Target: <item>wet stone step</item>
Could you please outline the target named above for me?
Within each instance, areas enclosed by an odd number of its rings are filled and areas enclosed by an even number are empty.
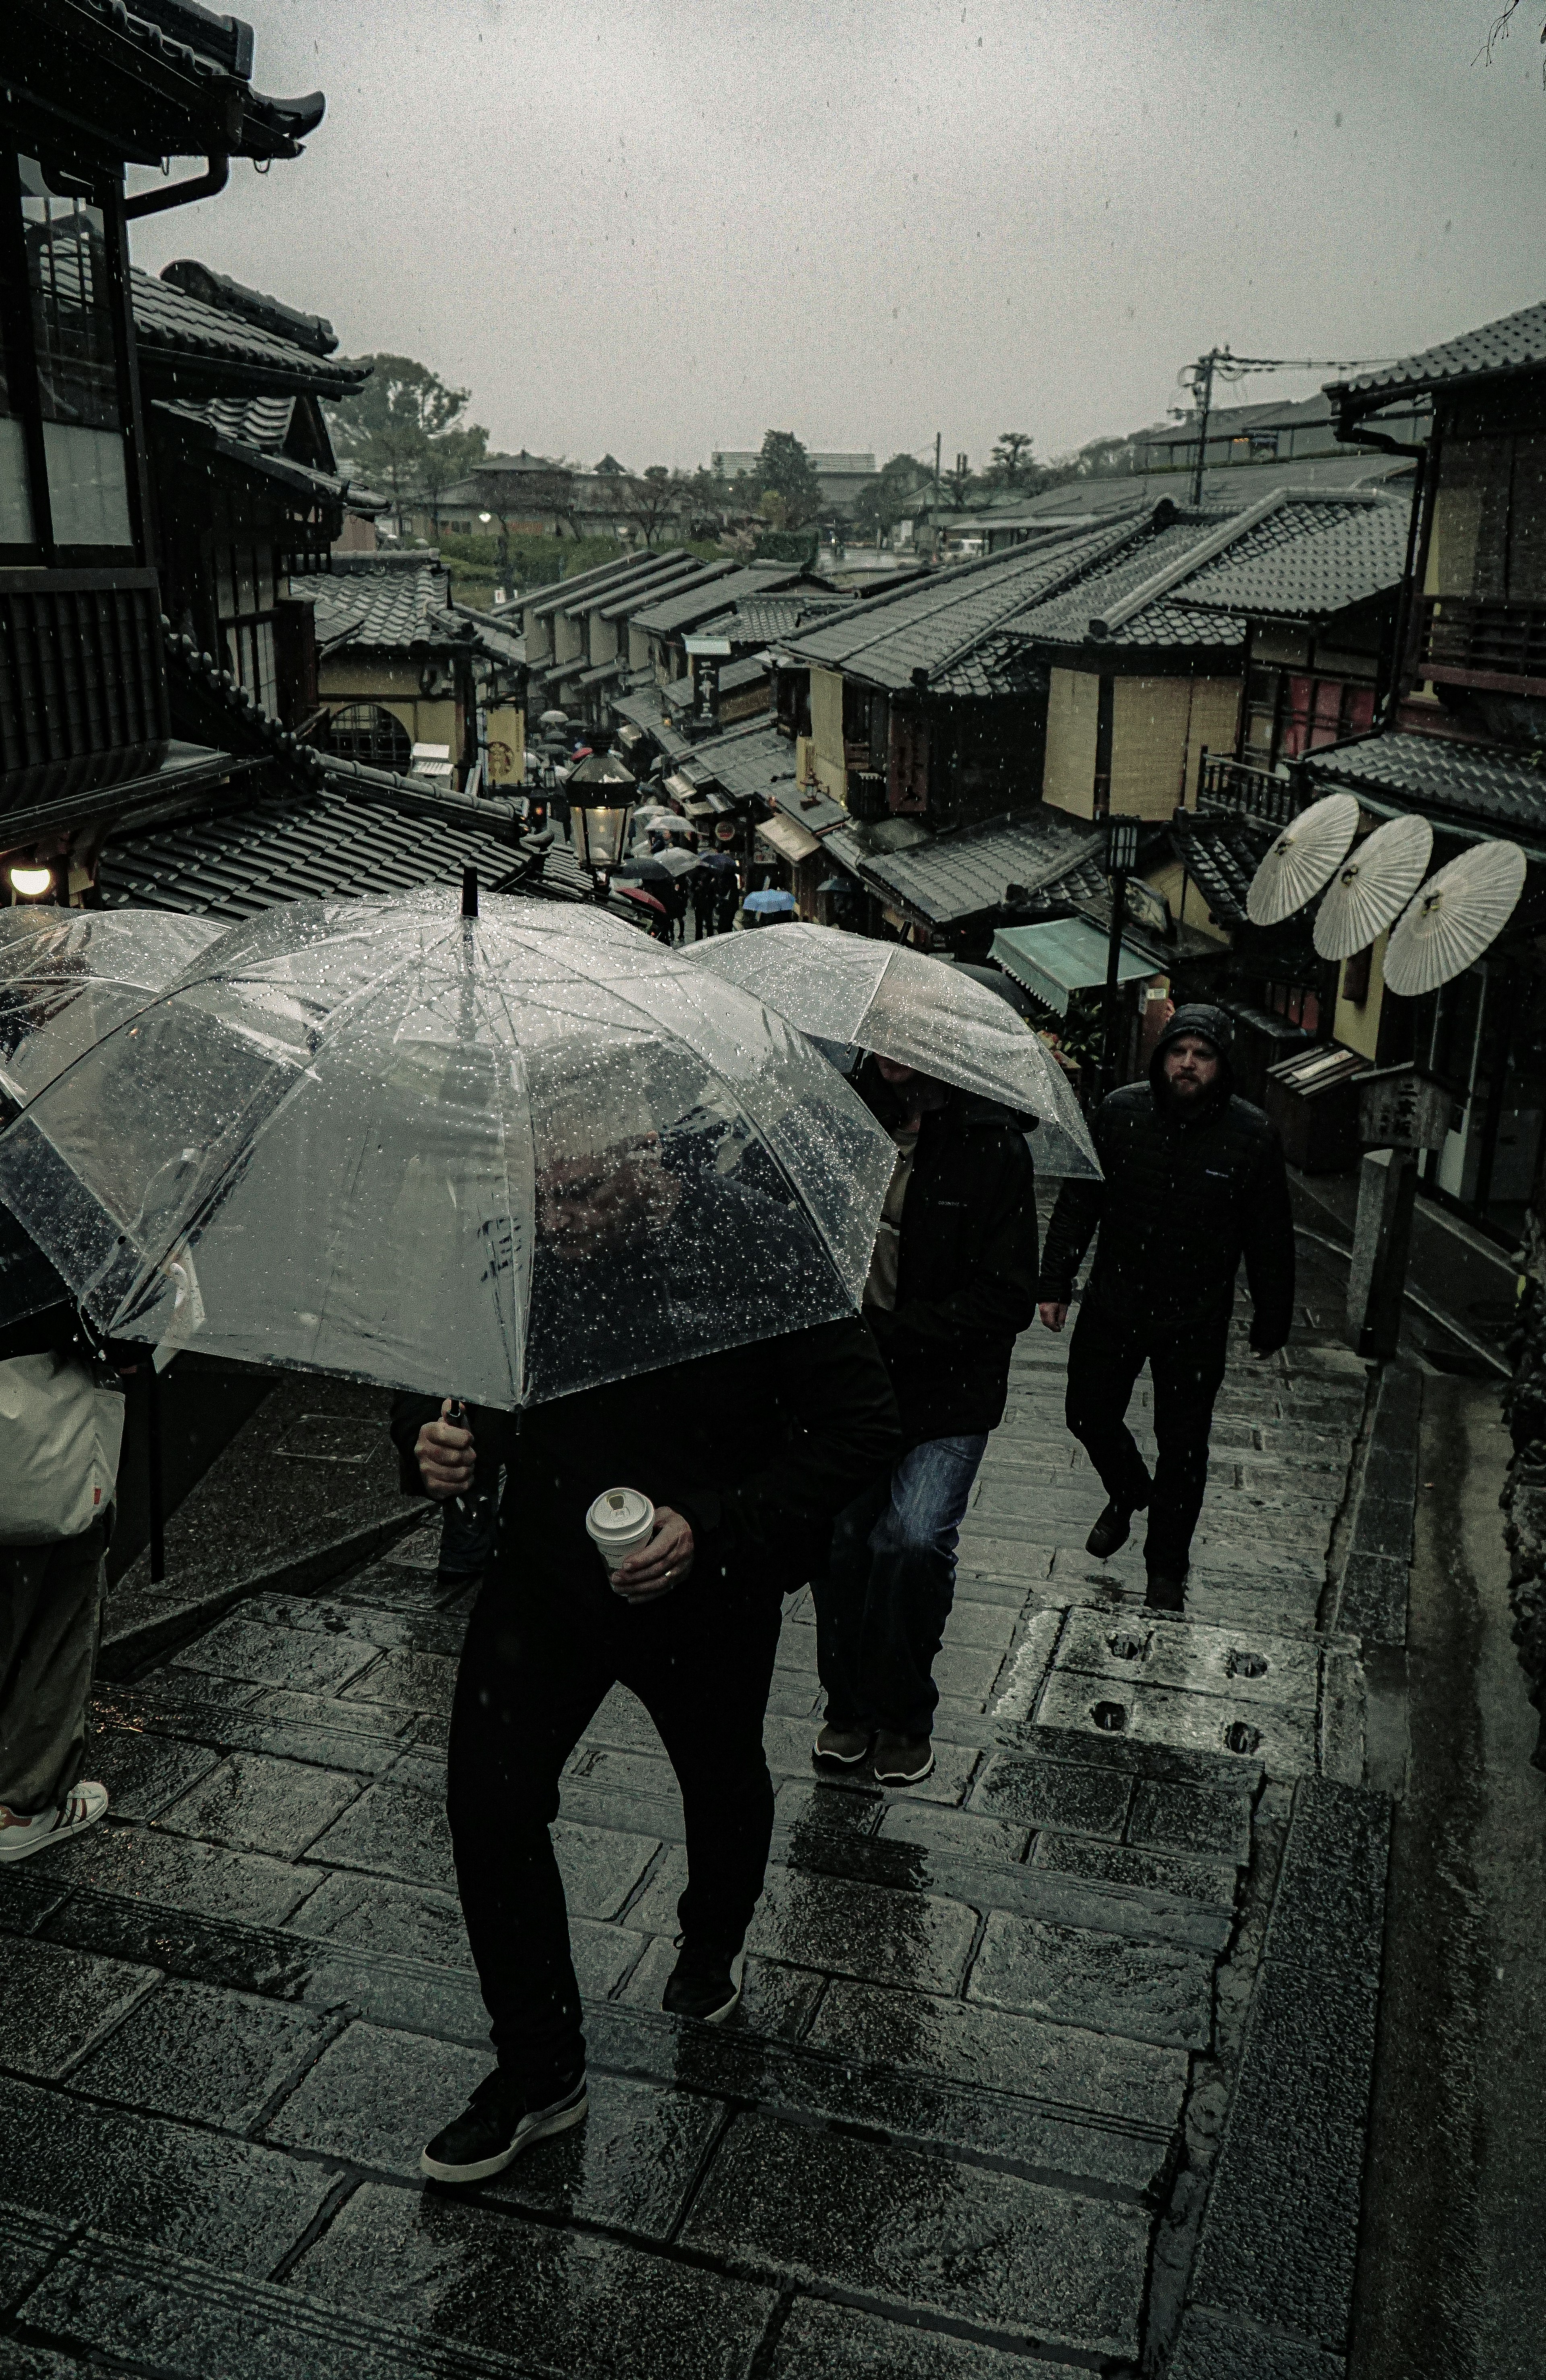
[[[0,1935],[0,1993],[13,2018],[0,2045],[0,2067],[40,2082],[59,2078],[77,2063],[94,2040],[154,1989],[161,1979],[155,1968],[81,1952],[24,1936]]]
[[[147,1827],[114,1824],[110,1819],[66,1851],[71,1896],[79,1897],[83,1888],[126,1900],[142,1900],[164,1910],[178,1910],[213,1918],[234,1918],[257,1925],[278,1925],[310,1891],[311,1878],[303,1871],[271,1857],[158,1833]]]
[[[1260,1759],[1271,1776],[1289,1779],[1313,1770],[1317,1761],[1315,1710],[1286,1709],[1257,1701],[1231,1700],[1223,1694],[1200,1694],[1141,1684],[1134,1686],[1058,1669],[1049,1680],[1036,1712],[1040,1723],[1074,1731],[1119,1732],[1137,1740]]]
[[[335,2176],[322,2163],[300,2163],[275,2151],[209,2131],[93,2105],[14,2079],[5,2085],[5,2122],[0,2128],[0,2195],[45,2212],[67,2206],[95,2227],[215,2262],[233,2273],[264,2276],[306,2230],[334,2185]]]
[[[773,2380],[1087,2380],[1088,2371],[1038,2358],[1029,2375],[1025,2359],[1015,2353],[931,2330],[925,2331],[848,2307],[801,2297],[797,2300],[783,2328],[767,2374]]]
[[[775,2301],[775,2291],[578,2231],[524,2220],[513,2211],[460,2203],[445,2195],[368,2183],[357,2191],[293,2270],[291,2286],[334,2308],[421,2330],[436,2341],[478,2348],[560,2380],[594,2380],[598,2341],[627,2338],[629,2380],[744,2380]]]
[[[773,2271],[797,2283],[840,2288],[870,2301],[916,2307],[1030,2345],[1043,2343],[1109,2355],[1136,2354],[1148,2225],[1138,2208],[895,2148],[884,2149],[758,2117],[737,2121],[716,2155],[685,2227],[683,2240],[746,2271]]]
[[[1264,1702],[1313,1710],[1319,1690],[1319,1652],[1315,1645],[1255,1632],[1247,1635],[1195,1623],[1181,1627],[1158,1620],[1110,1622],[1086,1611],[1071,1612],[1056,1649],[1055,1668],[1134,1683],[1160,1685],[1228,1698],[1232,1702]]]
[[[169,1832],[189,1835],[236,1850],[261,1852],[286,1861],[294,1861],[357,1800],[361,1789],[359,1778],[255,1754],[237,1754],[225,1760],[163,1813],[158,1824]]]
[[[180,1671],[214,1673],[244,1682],[316,1692],[335,1689],[358,1674],[375,1658],[379,1647],[351,1636],[265,1624],[241,1614],[225,1620],[179,1656],[174,1669]]]
[[[671,2092],[652,2083],[592,2074],[587,2119],[571,2131],[529,2153],[488,2187],[485,2194],[504,2204],[565,2216],[662,2241],[671,2235],[724,2112],[712,2097]],[[266,2128],[263,2137],[417,2180],[422,2145],[463,2104],[492,2068],[492,2052],[419,2039],[356,2022],[335,2040]]]
[[[15,2308],[59,2254],[67,2248],[74,2227],[51,2216],[0,2199],[0,2315]]]
[[[330,2021],[315,2012],[174,1977],[163,1982],[73,2070],[72,2084],[91,2097],[169,2118],[182,2118],[235,2131],[250,2130],[271,2099],[310,2063],[326,2039]]]
[[[1181,2047],[1206,2048],[1211,2038],[1212,1957],[1172,1944],[1129,1940],[1116,1934],[1060,1925],[996,1910],[989,1914],[968,1986],[968,1998],[1058,2022],[1099,2027],[1138,2040]]]
[[[1174,2125],[1016,2090],[1013,2068],[1006,2068],[1004,2088],[989,2087],[931,2070],[926,2054],[908,2071],[870,2064],[836,2045],[817,2050],[768,2032],[759,2035],[737,2018],[722,2028],[680,2027],[660,2014],[656,2004],[637,2010],[615,2001],[585,2011],[590,2069],[659,2081],[767,2113],[875,2134],[912,2145],[993,2162],[1034,2179],[1071,2175],[1136,2200],[1149,2198],[1175,2158]],[[911,2007],[919,1995],[883,1992],[879,1998],[900,2010]],[[982,2010],[983,2019],[1012,2024],[1026,2022]],[[1141,2045],[1126,2045],[1139,2055],[1172,2056]],[[965,2004],[940,2000],[945,2010]]]

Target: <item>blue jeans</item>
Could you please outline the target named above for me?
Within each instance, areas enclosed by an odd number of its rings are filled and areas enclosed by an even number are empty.
[[[836,1519],[826,1572],[811,1582],[817,1618],[818,1667],[830,1722],[873,1727],[914,1740],[930,1735],[939,1695],[931,1673],[953,1602],[958,1529],[987,1441],[986,1434],[926,1440],[906,1453],[890,1477],[843,1510]]]

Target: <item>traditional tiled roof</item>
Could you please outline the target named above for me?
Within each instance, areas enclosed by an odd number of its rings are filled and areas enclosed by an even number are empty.
[[[1539,837],[1546,834],[1546,767],[1535,768],[1518,748],[1476,744],[1441,735],[1400,731],[1371,736],[1308,755],[1302,764],[1318,792],[1337,784],[1391,801],[1400,808],[1471,818]]]
[[[929,692],[961,698],[1032,697],[1045,690],[1048,668],[1024,643],[994,631],[955,662],[930,674]]]
[[[641,602],[655,586],[675,583],[676,570],[669,556],[652,553],[634,560],[611,585],[582,595],[563,608],[568,616],[577,618],[607,610],[615,603],[627,605],[630,598],[637,597]]]
[[[796,758],[793,744],[776,728],[760,719],[740,724],[718,736],[693,745],[682,763],[683,773],[697,784],[717,783],[725,793],[739,798],[761,797],[780,808],[795,787]]]
[[[1073,589],[1035,606],[1015,623],[1015,632],[1044,647],[1084,646],[1090,639],[1091,620],[1114,610],[1122,601],[1207,541],[1221,526],[1221,516],[1211,512],[1188,516],[1152,529]],[[1222,620],[1187,609],[1162,596],[1101,640],[1102,647],[1233,646],[1244,640],[1244,623],[1233,618]]]
[[[863,876],[878,889],[933,925],[946,925],[1004,905],[1006,888],[1013,883],[1029,893],[1060,877],[1085,856],[1096,830],[1061,811],[1043,807],[1021,819],[939,837],[904,852],[865,859]]]
[[[799,581],[803,574],[798,567],[783,565],[752,565],[721,574],[716,568],[712,585],[706,577],[697,588],[668,593],[661,601],[632,615],[633,625],[656,635],[668,635],[678,630],[688,631],[722,610],[735,606],[744,598],[766,593]]]
[[[642,729],[667,758],[676,759],[691,751],[690,740],[675,726],[666,724],[664,694],[651,675],[638,683],[627,692],[613,692],[607,699],[614,717]]]
[[[202,401],[178,400],[178,409],[202,419],[225,437],[272,453],[281,452],[291,427],[297,400],[293,395],[219,398]]]
[[[1102,528],[1079,537],[1065,536],[1015,548],[1009,552],[934,574],[923,581],[854,604],[837,619],[806,629],[786,642],[797,662],[843,672],[873,685],[898,689],[911,686],[915,670],[942,671],[959,664],[977,644],[1036,601],[1037,595],[1129,533]]]
[[[1247,921],[1247,896],[1253,877],[1277,830],[1271,823],[1243,819],[1203,820],[1187,812],[1184,824],[1178,820],[1171,835],[1173,852],[1197,883],[1213,917],[1221,924],[1236,929]]]
[[[1175,601],[1184,606],[1250,618],[1285,618],[1318,621],[1398,587],[1405,574],[1411,504],[1399,497],[1346,500],[1333,506],[1328,499],[1292,500],[1284,517],[1302,533],[1284,542],[1250,540],[1251,550],[1231,551],[1176,589]]]
[[[344,646],[403,651],[433,635],[442,639],[450,633],[447,574],[435,564],[427,562],[417,568],[349,573],[345,578],[323,578],[315,583],[314,619],[318,650],[334,650]]]
[[[427,804],[410,806],[373,786],[351,785],[334,777],[322,794],[290,791],[266,794],[201,820],[117,832],[110,839],[100,864],[99,880],[106,905],[152,905],[238,921],[296,899],[396,893],[431,885],[460,886],[464,866],[475,866],[486,890],[509,887],[530,864],[511,842],[468,816],[456,817]],[[542,880],[575,896],[590,891],[565,844],[555,841],[543,865]]]
[[[178,367],[194,367],[202,384],[215,366],[227,369],[239,387],[244,377],[283,385],[287,391],[341,396],[363,385],[371,367],[314,354],[269,330],[205,303],[170,283],[135,269],[129,274],[140,370],[159,394],[169,379],[177,382]],[[185,396],[191,391],[179,383],[174,393]]]
[[[816,621],[846,610],[855,600],[850,596],[810,591],[781,595],[754,596],[742,601],[721,621],[709,624],[736,644],[764,646],[780,642]]]
[[[1456,382],[1546,366],[1546,302],[1540,302],[1410,357],[1378,367],[1345,382],[1329,383],[1326,392],[1335,405],[1342,399],[1393,395],[1442,387]]]
[[[541,591],[534,592],[521,606],[530,618],[540,619],[570,610],[603,589],[617,593],[639,565],[630,559],[614,558],[587,571],[561,580]]]
[[[369,516],[385,510],[389,500],[364,489],[356,489],[342,478],[283,454],[274,445],[262,446],[224,431],[212,417],[215,408],[185,404],[177,400],[154,399],[152,413],[183,424],[193,432],[196,442],[249,469],[277,481],[308,502],[326,501]]]
[[[9,0],[6,20],[8,78],[28,90],[34,107],[55,105],[72,129],[102,128],[120,156],[152,164],[162,156],[221,153],[262,160],[299,155],[301,142],[322,119],[326,103],[321,91],[293,100],[274,99],[252,89],[253,33],[250,24],[183,0],[137,0],[132,11],[120,0]]]
[[[653,598],[653,589],[658,589],[662,596],[668,588],[680,592],[694,583],[708,566],[685,548],[652,557],[658,565],[654,578],[631,587],[621,581],[622,592],[605,594],[592,607],[600,617],[609,620],[629,617]]]
[[[771,660],[765,651],[745,655],[723,663],[720,669],[718,682],[721,694],[734,693],[767,680],[771,674]]]

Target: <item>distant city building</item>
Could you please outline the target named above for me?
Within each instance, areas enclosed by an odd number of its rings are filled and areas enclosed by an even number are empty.
[[[815,472],[824,505],[846,515],[861,492],[878,475],[873,452],[826,453],[810,450],[808,457]],[[716,450],[711,456],[711,469],[727,480],[755,476],[761,461],[761,450]]]

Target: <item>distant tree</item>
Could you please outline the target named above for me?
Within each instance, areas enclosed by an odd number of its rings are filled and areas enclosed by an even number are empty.
[[[791,432],[768,430],[764,434],[755,482],[760,498],[775,495],[782,500],[784,517],[770,524],[778,528],[798,528],[815,517],[822,508],[822,498],[818,480],[804,443]]]
[[[429,368],[410,358],[380,352],[356,360],[371,367],[371,375],[361,388],[326,409],[335,445],[356,479],[391,493],[395,514],[400,523],[409,502],[420,491],[423,463],[431,443],[455,428],[469,399],[469,391],[449,387]]]
[[[679,520],[685,503],[683,475],[674,473],[664,465],[649,466],[641,475],[621,475],[618,485],[619,509],[640,531],[647,548],[652,545],[657,532],[669,522]]]
[[[1039,482],[1032,460],[1033,441],[1029,434],[1021,432],[1003,432],[992,449],[988,479],[1001,492],[1012,494],[1028,492]]]
[[[890,459],[856,497],[851,516],[855,528],[871,534],[879,544],[890,537],[899,523],[920,511],[931,484],[931,474],[911,455],[900,452]]]
[[[711,468],[701,468],[692,472],[676,475],[683,520],[690,534],[717,535],[732,516],[745,515],[747,482],[733,484]]]
[[[440,507],[447,488],[472,476],[487,453],[488,432],[481,425],[469,425],[464,429],[453,429],[427,441],[418,467],[418,491],[428,506],[437,537],[440,529]]]
[[[552,516],[554,535],[562,536],[566,526],[570,535],[578,539],[584,534],[578,515],[575,466],[561,458],[548,462],[538,471],[522,474],[516,485],[524,516]]]

